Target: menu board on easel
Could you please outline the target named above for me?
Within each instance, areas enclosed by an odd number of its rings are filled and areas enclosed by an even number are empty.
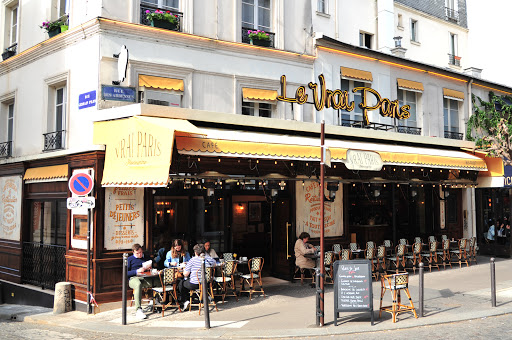
[[[350,312],[369,311],[371,314],[371,324],[373,325],[374,321],[373,314],[372,274],[370,261],[365,259],[359,260],[337,261],[334,264],[334,323],[337,327],[337,320],[340,312]]]

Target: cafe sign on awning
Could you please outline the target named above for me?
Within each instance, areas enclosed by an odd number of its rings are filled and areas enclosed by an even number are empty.
[[[347,152],[347,156],[344,162],[347,168],[351,170],[359,170],[376,171],[380,171],[383,166],[383,162],[379,154],[375,152],[367,151],[352,150],[348,149]]]

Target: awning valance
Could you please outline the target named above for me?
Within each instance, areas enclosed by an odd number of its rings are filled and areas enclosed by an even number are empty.
[[[179,79],[167,78],[154,76],[144,75],[139,75],[139,87],[145,87],[150,88],[170,90],[179,91],[184,92],[184,84],[183,80]]]
[[[475,155],[480,158],[484,160],[487,166],[487,171],[483,171],[479,172],[477,180],[478,187],[504,187],[504,183],[505,175],[504,166],[502,158],[498,157],[490,157],[485,153],[475,151]]]
[[[176,141],[177,150],[182,154],[227,157],[237,157],[297,160],[320,160],[319,140],[311,138],[257,133],[229,132],[231,138],[227,138],[226,130],[204,129],[208,137],[177,136]],[[347,162],[347,150],[371,151],[379,154],[384,165],[417,166],[440,168],[472,170],[487,170],[485,161],[468,153],[460,151],[381,144],[333,140],[327,139],[324,144],[331,150],[331,162]]]
[[[397,84],[399,89],[407,90],[417,92],[423,92],[424,90],[423,84],[420,82],[410,81],[412,80],[401,79],[397,78]]]
[[[186,120],[149,117],[143,116],[135,116],[128,118],[110,121],[94,122],[93,144],[106,144],[105,166],[101,183],[103,186],[124,187],[134,187],[138,186],[149,187],[163,187],[167,185],[175,133],[187,135],[202,134],[200,130]]]
[[[46,182],[57,181],[67,181],[68,177],[68,167],[67,163],[62,165],[49,166],[43,167],[31,168],[27,169],[23,178],[26,183]]]
[[[373,81],[372,74],[371,72],[341,66],[341,74],[342,78],[347,79],[360,81],[371,82]]]
[[[277,95],[278,95],[277,91],[273,90],[258,89],[252,88],[242,88],[242,93],[244,101],[245,100],[260,101],[271,102],[275,102],[277,99]]]
[[[443,88],[443,96],[447,98],[456,100],[461,101],[465,100],[464,99],[464,94],[463,92],[445,88]]]

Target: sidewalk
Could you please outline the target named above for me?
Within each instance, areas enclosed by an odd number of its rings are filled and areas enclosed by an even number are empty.
[[[211,330],[204,329],[204,315],[199,316],[196,308],[189,312],[178,313],[171,309],[166,310],[164,318],[160,313],[150,314],[146,320],[137,320],[133,315],[134,309],[128,306],[127,325],[123,326],[120,307],[93,315],[77,312],[54,315],[51,310],[37,307],[6,305],[0,305],[0,320],[10,319],[13,314],[21,321],[73,327],[86,330],[124,335],[197,338],[202,337],[239,338],[277,338],[282,337],[327,335],[365,332],[422,326],[466,320],[508,313],[512,313],[512,273],[509,269],[512,264],[512,259],[496,259],[497,308],[491,307],[490,288],[490,272],[489,257],[479,257],[479,264],[468,267],[447,269],[439,271],[425,272],[424,316],[416,319],[409,313],[399,315],[397,323],[392,323],[390,313],[384,313],[378,319],[378,312],[380,300],[380,282],[373,282],[375,325],[371,326],[369,313],[341,313],[337,328],[333,325],[334,315],[334,297],[332,285],[327,285],[325,291],[325,326],[321,328],[315,326],[315,302],[314,289],[299,283],[291,283],[273,278],[268,278],[263,286],[268,297],[253,297],[252,301],[244,294],[237,303],[233,297],[226,300],[226,304],[218,303],[218,311],[210,311]],[[418,293],[418,274],[410,277],[410,290],[417,312],[419,312]],[[388,291],[384,298],[385,304],[390,304],[391,298]]]

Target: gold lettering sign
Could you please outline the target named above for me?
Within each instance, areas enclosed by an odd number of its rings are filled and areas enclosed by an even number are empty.
[[[369,124],[368,115],[368,111],[379,110],[381,116],[402,119],[406,119],[410,117],[410,105],[399,106],[398,99],[393,101],[387,98],[382,98],[380,94],[374,89],[365,87],[357,87],[352,90],[354,92],[361,92],[361,102],[359,105],[363,112],[363,120],[365,125]],[[354,110],[355,106],[354,101],[349,101],[349,96],[348,91],[343,91],[339,89],[333,90],[327,89],[325,83],[325,77],[321,74],[318,76],[319,84],[311,82],[307,86],[312,90],[313,102],[316,110],[320,111],[326,108],[342,109],[349,112]],[[287,97],[286,90],[286,75],[281,75],[281,93],[277,98],[278,101],[293,103],[297,103],[301,105],[307,102],[308,97],[305,86],[299,86],[296,91],[295,97]],[[375,98],[376,104],[370,106],[371,95]]]

